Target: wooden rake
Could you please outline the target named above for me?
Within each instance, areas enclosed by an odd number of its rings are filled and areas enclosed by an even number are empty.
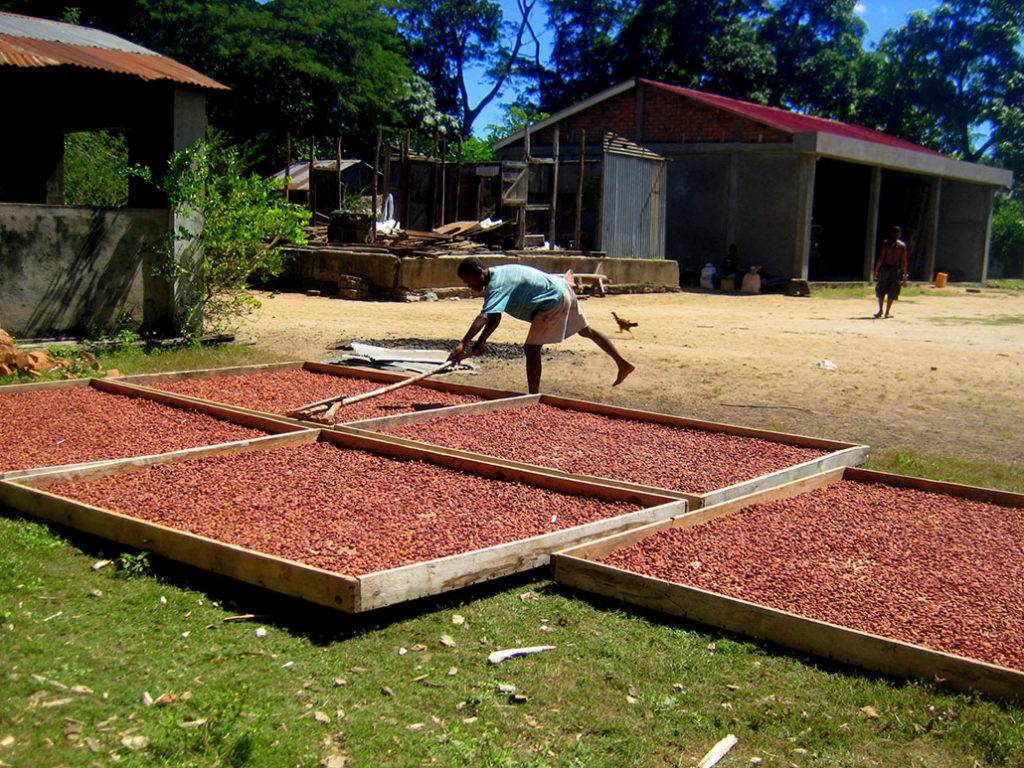
[[[432,369],[408,378],[374,390],[351,396],[337,396],[314,402],[286,412],[289,417],[307,420],[325,424],[331,424],[334,417],[339,409],[347,405],[381,395],[412,384],[444,371],[455,364],[455,360],[448,360]]]

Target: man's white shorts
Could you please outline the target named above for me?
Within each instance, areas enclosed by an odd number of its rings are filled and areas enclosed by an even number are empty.
[[[579,306],[576,295],[572,288],[566,286],[562,299],[555,307],[534,316],[525,344],[532,345],[540,345],[560,342],[577,333],[588,325],[585,315]]]

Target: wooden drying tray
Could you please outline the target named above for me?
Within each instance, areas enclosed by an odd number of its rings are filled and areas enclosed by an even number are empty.
[[[232,423],[260,430],[272,435],[309,430],[309,425],[285,418],[172,394],[157,390],[151,390],[133,385],[121,378],[102,379],[92,378],[18,385],[18,391],[49,390],[75,388],[90,386],[105,393],[148,399],[171,407],[191,409]],[[14,478],[49,472],[59,467],[41,467],[0,472],[0,479]],[[105,459],[60,466],[63,470],[99,466],[123,461],[126,459]],[[253,438],[224,444],[226,446],[245,446],[265,438]],[[185,449],[178,452],[159,454],[165,456],[188,452],[194,449]],[[0,388],[0,394],[8,390]]]
[[[117,381],[137,386],[142,391],[159,395],[148,395],[155,398],[168,396],[168,392],[154,388],[160,384],[190,379],[205,379],[223,376],[241,376],[295,370],[305,370],[344,378],[368,380],[385,384],[396,383],[412,377],[415,373],[399,373],[370,368],[337,365],[313,362],[292,361],[282,363],[170,372],[123,377]],[[519,393],[456,383],[444,380],[426,379],[414,385],[443,392],[481,397],[485,399],[494,399],[518,396]],[[322,423],[230,405],[231,410],[254,415],[269,416],[277,420],[314,429],[323,427]],[[215,402],[184,395],[172,395],[181,402],[192,404]],[[434,413],[448,409],[439,408],[428,411]]]
[[[557,552],[551,556],[551,577],[558,583],[778,645],[888,675],[934,683],[939,680],[960,691],[978,691],[998,699],[1024,700],[1024,672],[943,652],[809,618],[734,598],[595,562],[667,528],[695,526],[754,504],[793,496],[843,480],[884,483],[1024,508],[1024,495],[851,468],[837,468],[784,486],[768,489],[681,516]]]
[[[830,452],[824,456],[729,486],[700,494],[668,489],[608,478],[578,475],[547,467],[494,457],[490,461],[509,467],[532,470],[579,480],[584,479],[615,487],[640,491],[689,500],[691,509],[717,504],[766,488],[775,487],[834,468],[860,465],[868,458],[869,446],[704,421],[671,415],[541,394],[508,397],[481,402],[351,422],[335,425],[333,429],[349,432],[382,432],[411,424],[417,424],[441,418],[458,418],[485,412],[531,406],[540,403],[564,409],[597,414],[622,419],[649,422],[670,426],[745,437],[758,438],[791,445],[821,449]],[[383,439],[396,444],[428,446],[438,454],[468,457],[476,454],[448,447],[382,434]]]
[[[391,444],[370,436],[351,435],[329,430],[306,430],[254,440],[247,447],[235,444],[194,449],[173,454],[108,462],[103,465],[54,470],[16,479],[0,479],[0,502],[31,516],[47,520],[271,590],[350,613],[361,612],[440,593],[546,565],[552,551],[687,512],[686,502],[657,495],[625,491],[595,483],[513,469],[481,460],[466,460],[412,447]],[[45,490],[52,483],[93,479],[104,476],[139,471],[156,465],[245,450],[271,450],[320,440],[345,448],[366,450],[390,457],[413,458],[491,478],[525,483],[530,485],[607,500],[632,502],[644,507],[638,511],[518,541],[377,572],[355,576],[323,570],[63,498]]]

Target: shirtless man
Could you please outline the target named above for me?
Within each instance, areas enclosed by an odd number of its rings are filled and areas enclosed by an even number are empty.
[[[884,304],[884,317],[889,319],[892,304],[898,297],[902,286],[906,285],[908,277],[908,260],[906,244],[900,239],[901,228],[895,225],[890,231],[890,237],[883,242],[873,273],[873,278],[876,282],[875,291],[878,302],[878,311],[873,317],[878,318],[883,317],[883,302]]]

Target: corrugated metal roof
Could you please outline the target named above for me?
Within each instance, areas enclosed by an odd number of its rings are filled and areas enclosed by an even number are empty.
[[[0,12],[0,66],[29,67],[73,66],[138,76],[145,80],[157,80],[164,79],[210,89],[227,89],[222,84],[182,64],[122,38],[102,31],[55,21]]]
[[[788,133],[811,132],[821,132],[934,155],[945,156],[941,153],[878,131],[861,126],[798,113],[774,107],[770,107],[641,78],[637,78],[637,82],[677,94]]]
[[[603,152],[648,159],[665,161],[664,157],[623,137],[613,133],[609,132],[604,135],[603,148]]]
[[[292,163],[290,169],[284,169],[272,175],[272,179],[282,182],[287,175],[291,180],[288,186],[288,190],[299,191],[305,191],[309,189],[309,161]],[[319,170],[337,170],[337,160],[325,159],[317,159],[314,167]],[[341,163],[342,171],[360,163],[358,159],[346,159],[342,158]]]

